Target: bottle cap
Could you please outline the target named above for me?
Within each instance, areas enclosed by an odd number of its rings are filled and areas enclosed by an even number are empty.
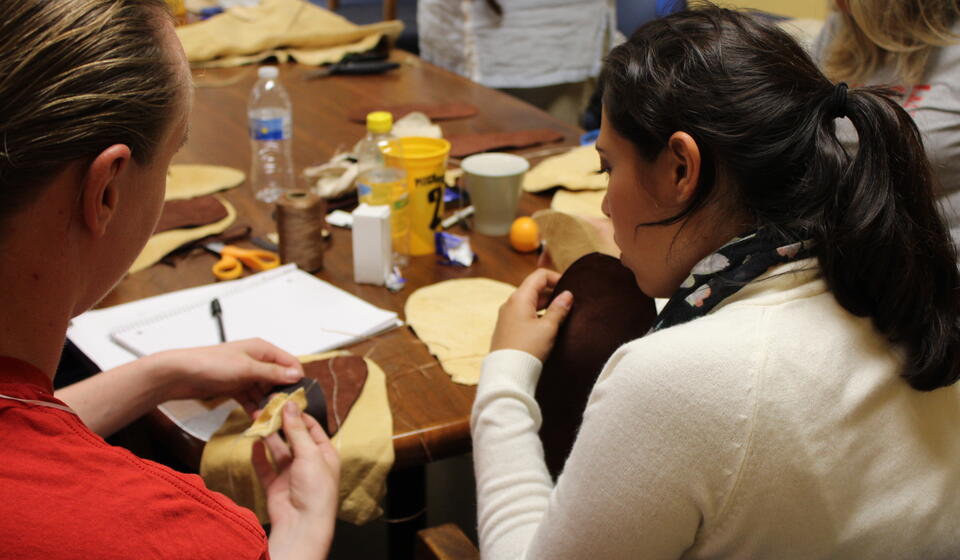
[[[275,66],[262,66],[258,68],[258,77],[261,79],[276,79],[278,76],[278,68]]]
[[[376,111],[367,114],[366,120],[367,130],[373,133],[387,133],[391,131],[393,123],[393,118],[391,113],[386,111]]]

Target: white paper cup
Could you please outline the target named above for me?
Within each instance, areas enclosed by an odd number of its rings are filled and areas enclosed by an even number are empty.
[[[516,214],[521,191],[523,176],[529,168],[529,162],[523,157],[511,154],[499,153],[484,153],[470,156],[462,160],[461,165],[464,183],[474,209],[474,230],[481,234],[495,236],[506,235],[509,231]]]

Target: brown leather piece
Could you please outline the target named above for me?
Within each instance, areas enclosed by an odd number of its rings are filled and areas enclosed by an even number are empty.
[[[475,105],[464,103],[434,103],[432,104],[408,104],[386,105],[376,105],[358,108],[351,111],[348,115],[349,120],[359,123],[365,123],[368,113],[376,111],[387,111],[391,113],[395,121],[412,112],[421,112],[433,121],[449,120],[472,117],[480,112]]]
[[[161,216],[154,233],[158,233],[170,230],[201,226],[217,222],[227,217],[228,212],[225,206],[213,195],[182,200],[173,200],[165,202]]]
[[[525,148],[547,143],[559,141],[564,138],[563,134],[549,129],[534,129],[522,131],[497,133],[484,133],[453,135],[447,138],[451,144],[450,157],[461,158],[473,154],[495,150]]]
[[[647,333],[656,318],[655,302],[637,287],[633,274],[614,257],[592,252],[575,261],[561,277],[553,292],[556,296],[566,290],[573,292],[574,302],[569,314],[558,332],[554,346],[545,362],[536,392],[536,399],[540,405],[543,421],[540,431],[547,467],[554,479],[558,476],[571,450],[582,420],[588,397],[605,363],[618,347]]]
[[[305,376],[317,380],[326,396],[328,433],[332,436],[336,433],[359,396],[367,379],[368,371],[365,360],[360,356],[337,356],[332,358],[311,362],[304,364]]]

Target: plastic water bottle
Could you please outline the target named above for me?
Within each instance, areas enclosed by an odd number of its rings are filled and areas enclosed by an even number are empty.
[[[278,68],[273,66],[263,66],[258,69],[259,79],[251,91],[248,106],[249,127],[251,140],[252,158],[250,181],[257,199],[269,203],[274,203],[286,190],[295,188],[295,182],[291,149],[292,137],[292,107],[289,96],[283,86],[278,80]]]
[[[359,201],[372,206],[381,205],[389,205],[391,210],[391,226],[394,256],[394,263],[402,266],[406,264],[405,255],[409,253],[409,233],[408,198],[406,174],[403,170],[386,166],[382,148],[395,138],[391,132],[393,122],[391,113],[382,111],[367,114],[367,135],[355,145],[354,154],[357,158],[359,171],[356,183]]]

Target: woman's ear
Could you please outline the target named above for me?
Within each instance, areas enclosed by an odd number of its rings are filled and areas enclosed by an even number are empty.
[[[665,154],[669,168],[676,197],[675,201],[679,204],[685,204],[692,198],[698,187],[701,167],[701,157],[699,148],[695,140],[688,134],[684,132],[675,132],[668,140],[665,150]]]
[[[128,146],[119,144],[109,147],[99,154],[90,164],[86,171],[81,185],[82,191],[80,198],[81,211],[84,225],[94,236],[99,237],[103,236],[111,219],[115,214],[120,195],[118,182],[119,176],[131,161],[131,152]]]

